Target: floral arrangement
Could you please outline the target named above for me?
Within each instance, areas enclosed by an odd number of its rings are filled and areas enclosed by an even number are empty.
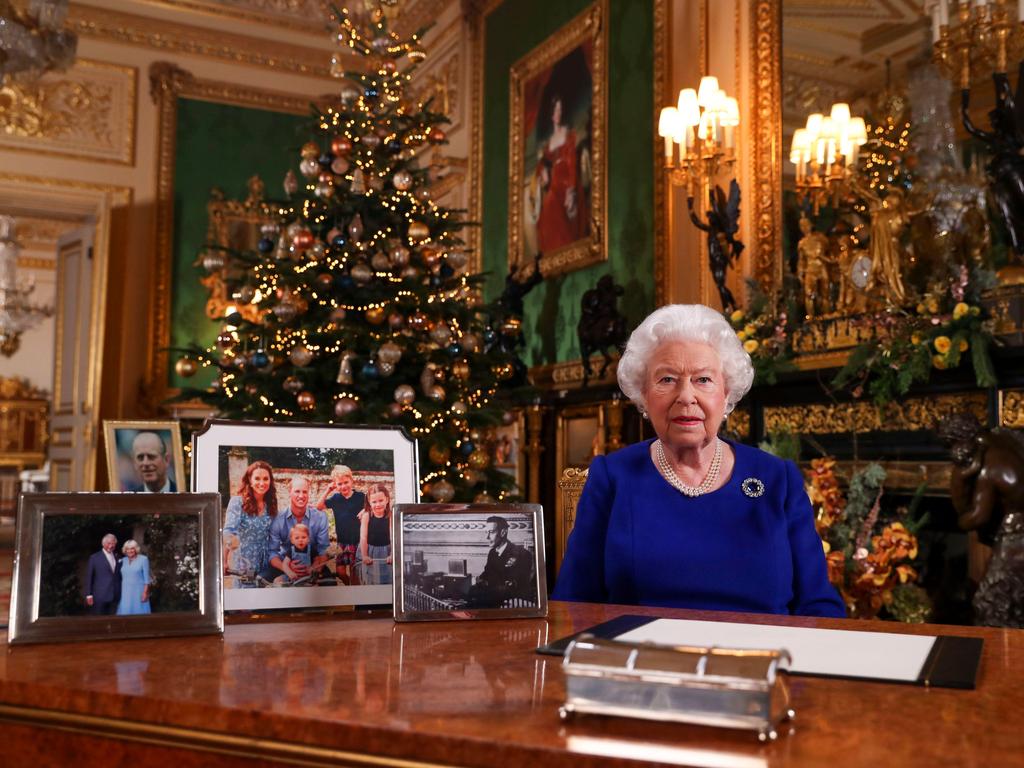
[[[728,320],[750,356],[754,366],[754,384],[774,384],[780,372],[792,369],[792,352],[789,342],[788,324],[790,315],[785,309],[776,311],[770,300],[762,291],[756,281],[748,280],[748,292],[749,300],[747,309],[737,309],[729,315]]]
[[[896,519],[882,523],[880,516],[885,471],[877,464],[870,464],[852,476],[846,498],[842,493],[835,471],[835,460],[831,458],[812,459],[807,490],[816,514],[816,528],[822,540],[827,562],[829,580],[841,594],[851,618],[890,618],[907,622],[924,622],[930,613],[931,603],[925,590],[917,584],[919,576],[913,564],[918,555],[918,542],[916,533],[927,520],[927,515],[914,519],[925,486],[919,487],[910,506],[897,511]]]
[[[989,350],[994,341],[990,325],[979,305],[981,289],[991,283],[988,272],[976,271],[975,280],[970,280],[966,266],[961,268],[949,287],[926,294],[917,305],[916,312],[893,311],[865,319],[878,329],[878,338],[855,348],[832,383],[838,387],[850,387],[854,396],[859,397],[866,393],[879,405],[892,402],[908,391],[913,384],[927,382],[933,370],[943,370],[958,367],[969,355],[978,387],[995,386],[996,380]]]

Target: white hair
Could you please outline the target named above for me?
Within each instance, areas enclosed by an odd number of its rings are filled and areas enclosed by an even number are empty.
[[[646,410],[645,390],[648,361],[662,343],[677,341],[693,341],[709,345],[719,356],[725,381],[726,401],[725,415],[729,414],[750,389],[754,374],[752,362],[736,333],[722,314],[709,307],[698,304],[675,304],[661,307],[650,314],[632,333],[617,368],[618,383],[624,394],[642,410]]]
[[[125,541],[122,547],[122,553],[127,554],[128,549],[133,548],[138,552],[140,548],[137,542],[133,539],[128,539],[130,540]]]
[[[105,543],[109,540],[113,540],[116,545],[117,538],[114,534],[108,533],[103,536],[101,540],[101,544]]]

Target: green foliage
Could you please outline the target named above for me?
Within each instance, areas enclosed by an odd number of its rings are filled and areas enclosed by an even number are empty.
[[[779,458],[798,462],[800,458],[801,448],[800,435],[783,428],[776,431],[768,432],[765,440],[759,443],[759,448]]]

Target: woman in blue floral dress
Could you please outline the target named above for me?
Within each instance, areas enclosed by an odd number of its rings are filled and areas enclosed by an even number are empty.
[[[269,566],[270,527],[278,511],[276,490],[271,466],[266,461],[256,461],[249,465],[243,475],[237,495],[232,497],[228,504],[223,532],[225,541],[225,571],[229,570],[231,563],[238,563],[237,556],[232,557],[232,551],[236,548],[245,565],[244,572],[258,574]]]
[[[120,599],[116,615],[138,615],[151,613],[151,606],[149,600],[149,589],[151,580],[148,560],[147,556],[139,553],[139,545],[135,540],[129,539],[124,544],[122,550],[125,556],[121,561],[119,569],[122,582]]]

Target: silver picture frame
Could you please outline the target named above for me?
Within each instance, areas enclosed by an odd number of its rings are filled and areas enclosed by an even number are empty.
[[[416,621],[546,617],[548,608],[542,507],[537,504],[475,504],[399,504],[394,509],[392,537],[394,553],[394,617],[396,621]]]
[[[16,544],[8,636],[11,644],[155,637],[223,633],[219,499],[216,494],[30,493],[20,496],[17,519]],[[149,603],[151,613],[131,615],[92,615],[85,589],[89,557],[98,553],[109,532],[117,538],[117,556],[128,539],[136,540],[137,554],[145,555],[150,582],[143,600]]]

